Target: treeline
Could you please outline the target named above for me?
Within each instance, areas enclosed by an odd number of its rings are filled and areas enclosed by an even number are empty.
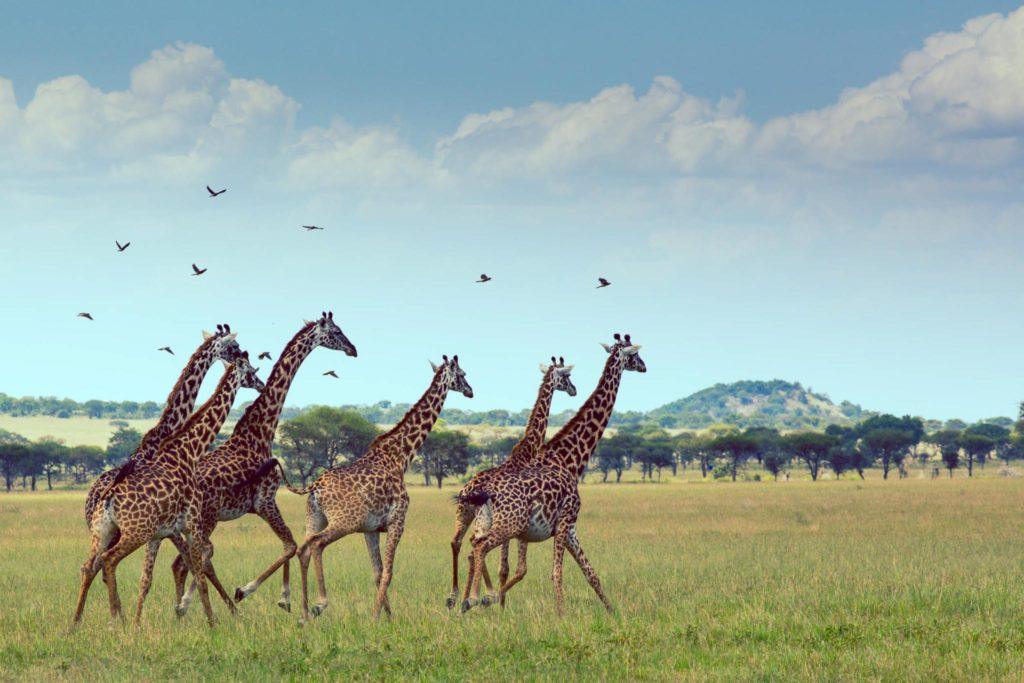
[[[163,409],[163,405],[152,401],[141,402],[129,401],[114,401],[90,400],[81,403],[68,398],[44,397],[14,397],[0,392],[0,413],[18,417],[31,416],[51,416],[61,418],[69,418],[75,416],[83,416],[98,419],[153,419],[159,417]]]
[[[61,440],[45,437],[32,442],[19,435],[0,429],[0,467],[6,491],[11,491],[19,482],[23,489],[35,491],[42,480],[49,490],[59,481],[75,485],[86,484],[93,477],[109,467],[121,464],[137,449],[142,437],[142,433],[120,424],[105,448],[82,445],[68,447]]]
[[[1005,426],[984,422],[958,428],[943,428],[927,433],[923,420],[908,416],[881,415],[872,417],[852,427],[832,425],[821,431],[799,431],[784,434],[773,428],[755,427],[742,430],[722,425],[703,433],[687,432],[672,435],[661,429],[646,427],[622,429],[599,444],[592,466],[601,473],[603,481],[619,481],[623,473],[637,465],[644,478],[652,478],[668,467],[676,475],[680,468],[699,467],[702,477],[735,479],[753,461],[775,479],[795,468],[805,469],[813,481],[828,469],[838,478],[847,473],[855,473],[862,478],[867,469],[880,468],[886,480],[895,471],[899,477],[907,476],[907,465],[916,460],[923,467],[930,463],[948,470],[950,477],[957,468],[964,467],[972,477],[976,466],[983,466],[992,458],[1001,459],[1008,467],[1012,460],[1024,458],[1024,409],[1022,405],[1022,414],[1013,431]]]
[[[987,422],[929,431],[918,417],[885,415],[873,416],[853,427],[830,426],[823,430],[783,433],[769,427],[736,428],[720,424],[701,432],[672,433],[652,425],[625,426],[601,441],[590,463],[590,472],[600,474],[602,481],[621,481],[623,473],[636,467],[646,481],[660,478],[667,468],[676,476],[680,469],[699,468],[702,477],[736,479],[756,462],[760,472],[777,479],[795,469],[805,470],[815,481],[827,470],[838,478],[850,472],[862,477],[867,469],[879,468],[886,479],[893,473],[904,477],[911,462],[947,469],[950,476],[961,467],[972,477],[975,469],[994,457],[1008,464],[1024,457],[1024,406],[1021,418],[1011,428]],[[105,469],[122,464],[137,448],[143,434],[124,423],[113,422],[117,428],[106,447],[70,446],[48,436],[34,442],[0,429],[0,469],[8,492],[19,485],[25,490],[36,490],[43,481],[48,489],[59,483],[82,486]],[[307,485],[325,469],[350,461],[364,453],[380,432],[374,421],[353,410],[316,406],[282,422],[274,448],[290,477]],[[493,438],[473,443],[465,433],[449,428],[442,419],[428,436],[417,457],[407,465],[429,485],[441,486],[446,479],[461,477],[502,462],[520,437]],[[220,435],[212,447],[216,447],[226,436]]]

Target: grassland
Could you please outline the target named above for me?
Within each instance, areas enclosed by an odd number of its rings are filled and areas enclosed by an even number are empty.
[[[208,632],[199,610],[176,622],[171,605],[170,545],[163,550],[141,631],[109,625],[103,584],[95,584],[82,629],[70,634],[67,629],[86,545],[80,493],[0,495],[0,589],[7,599],[0,613],[0,678],[101,678],[410,677],[437,679],[549,678],[754,679],[1019,680],[1024,665],[1021,503],[1024,481],[991,477],[983,479],[618,485],[585,485],[580,535],[618,610],[607,616],[567,557],[567,615],[557,620],[549,583],[551,544],[533,547],[527,580],[511,594],[507,611],[491,608],[460,617],[446,611],[452,491],[414,487],[407,530],[398,554],[391,596],[397,614],[392,622],[371,623],[371,574],[362,539],[347,538],[330,547],[325,556],[331,604],[324,616],[304,627],[274,605],[281,581],[275,576],[230,619],[219,604],[219,626]],[[280,551],[275,538],[259,519],[250,517],[223,526],[215,535],[218,570],[229,587],[248,580]],[[125,606],[133,606],[140,558],[138,553],[123,564],[119,576]],[[284,514],[297,532],[301,529],[303,499],[282,493]]]

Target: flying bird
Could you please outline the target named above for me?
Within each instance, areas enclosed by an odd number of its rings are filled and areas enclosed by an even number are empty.
[[[611,285],[611,282],[606,279],[602,277],[599,277],[598,280],[600,284],[595,288],[601,288],[606,287]]]
[[[91,321],[93,321],[94,320],[91,314],[87,312],[81,312],[77,314],[77,317],[85,318]]]
[[[175,355],[173,351],[170,347],[166,346],[158,348],[157,350],[160,351],[164,351],[168,353],[173,356],[174,355]]]
[[[205,187],[208,191],[210,198],[216,197],[226,192],[226,188],[219,191],[215,191],[208,185]]]
[[[123,252],[129,247],[131,243],[130,241],[126,243],[123,245],[118,242],[120,241],[115,240],[115,243],[119,252]]]
[[[258,359],[261,360],[272,360],[271,354],[268,352],[263,352],[259,354]]]
[[[329,370],[329,371],[323,373],[324,376],[329,376],[335,378],[339,378],[339,376],[333,370]]]
[[[304,225],[302,226],[306,231],[324,230],[324,228],[314,225]]]
[[[205,268],[199,269],[194,262],[192,265],[193,272],[194,270],[193,276],[199,276],[205,273],[209,269]]]
[[[481,274],[479,279],[475,282],[480,283],[485,283],[493,279],[494,278],[492,278],[486,274]]]

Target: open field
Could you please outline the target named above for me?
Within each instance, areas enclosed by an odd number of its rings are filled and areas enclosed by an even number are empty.
[[[460,618],[443,607],[447,591],[452,489],[412,488],[412,505],[391,591],[395,620],[376,624],[369,621],[372,598],[369,562],[361,538],[346,538],[325,553],[331,604],[325,615],[304,628],[275,606],[281,581],[275,576],[231,618],[218,604],[219,626],[209,633],[196,603],[184,622],[174,619],[169,568],[173,548],[165,543],[140,633],[107,624],[105,587],[95,583],[82,629],[69,635],[67,629],[86,545],[80,493],[0,495],[0,590],[9,597],[0,615],[0,678],[138,678],[355,676],[361,678],[401,675],[441,679],[641,677],[659,679],[1019,679],[1024,662],[1021,503],[1024,481],[992,477],[983,479],[648,485],[585,485],[580,536],[618,611],[607,616],[567,555],[565,619],[556,619],[549,582],[551,543],[532,548],[528,578],[510,596],[508,610],[478,610]],[[249,517],[223,526],[215,535],[218,569],[228,589],[252,578],[280,549],[260,519]],[[121,564],[120,585],[125,607],[133,608],[141,552]],[[280,500],[293,530],[301,531],[303,499],[283,493]]]

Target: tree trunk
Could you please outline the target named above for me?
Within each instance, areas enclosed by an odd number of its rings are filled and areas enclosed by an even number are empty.
[[[863,468],[858,467],[857,470],[859,476],[863,481],[865,478]]]
[[[52,475],[51,471],[49,469],[46,471],[47,485],[47,490],[52,490],[52,479],[51,475]]]
[[[438,474],[436,475],[437,483],[437,488],[440,489],[442,488],[442,484],[443,476],[442,474]]]
[[[969,477],[973,477],[973,469],[974,461],[973,456],[968,456],[967,462],[967,466]]]
[[[602,483],[607,483],[608,477],[608,471],[603,469],[602,473],[603,477],[602,479]]]
[[[425,467],[423,473],[425,481],[425,486],[429,486],[431,485],[430,476],[431,476],[429,472]]]
[[[883,480],[887,480],[890,467],[890,464],[888,460],[883,458]]]
[[[37,489],[37,478],[35,474],[34,473],[31,477],[31,491],[36,491]]]
[[[952,478],[953,476],[953,469],[951,466],[949,469],[948,467],[949,474],[949,478]]]
[[[735,459],[732,464],[732,481],[735,482],[737,478],[737,462]]]
[[[623,471],[622,469],[618,469],[617,471],[616,469],[616,483],[621,483],[621,478]]]

